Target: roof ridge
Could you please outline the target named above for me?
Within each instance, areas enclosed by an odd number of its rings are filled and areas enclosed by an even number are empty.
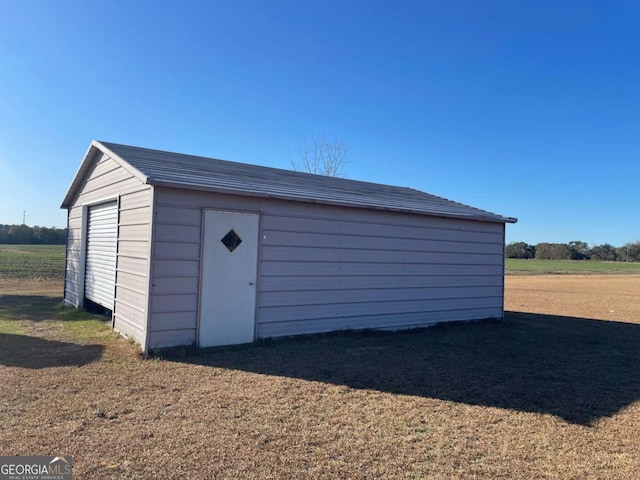
[[[408,213],[503,223],[516,223],[516,219],[500,215],[410,187],[398,186],[340,177],[334,177],[216,158],[148,148],[103,141],[93,141],[78,173],[87,168],[90,161],[89,156],[93,148],[102,149],[106,154],[115,156],[138,173],[137,177],[144,183],[152,185],[216,192],[229,194],[276,198],[292,201],[309,202],[349,207],[394,211]],[[65,200],[63,207],[78,184],[74,181]]]

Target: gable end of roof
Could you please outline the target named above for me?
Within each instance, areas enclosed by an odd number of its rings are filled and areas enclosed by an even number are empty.
[[[143,183],[148,183],[148,179],[145,175],[109,149],[101,142],[93,139],[81,163],[76,172],[64,198],[60,208],[69,208],[73,202],[78,189],[84,180],[89,170],[93,167],[96,160],[101,154],[105,154],[117,163],[128,172],[138,179]]]

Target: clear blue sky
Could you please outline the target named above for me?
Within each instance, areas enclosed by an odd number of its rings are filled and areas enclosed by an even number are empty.
[[[640,2],[619,0],[383,1],[243,1],[0,0],[0,223],[21,223],[24,209],[28,225],[65,226],[65,212],[58,208],[92,138],[290,169],[290,155],[312,134],[341,137],[352,147],[346,177],[411,187],[519,219],[519,224],[507,227],[507,241],[612,243],[617,246],[640,238]]]

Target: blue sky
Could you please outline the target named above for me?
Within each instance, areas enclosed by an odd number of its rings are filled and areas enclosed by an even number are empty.
[[[507,241],[566,242],[573,240],[619,245],[640,239],[640,3],[636,1],[506,1],[250,1],[72,1],[0,0],[0,223],[21,223],[24,209],[28,225],[65,226],[65,213],[59,205],[91,141],[95,139],[285,168],[301,143],[315,135],[343,138],[351,147],[345,175],[350,178],[411,187],[519,219],[518,224],[507,227]]]

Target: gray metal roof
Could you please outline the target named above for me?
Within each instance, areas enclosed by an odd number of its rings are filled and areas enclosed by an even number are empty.
[[[499,215],[409,188],[385,185],[234,162],[97,141],[93,141],[62,205],[63,209],[69,206],[84,174],[98,150],[110,156],[145,184],[244,195],[275,198],[296,201],[394,211],[504,223],[516,223],[516,219]]]

